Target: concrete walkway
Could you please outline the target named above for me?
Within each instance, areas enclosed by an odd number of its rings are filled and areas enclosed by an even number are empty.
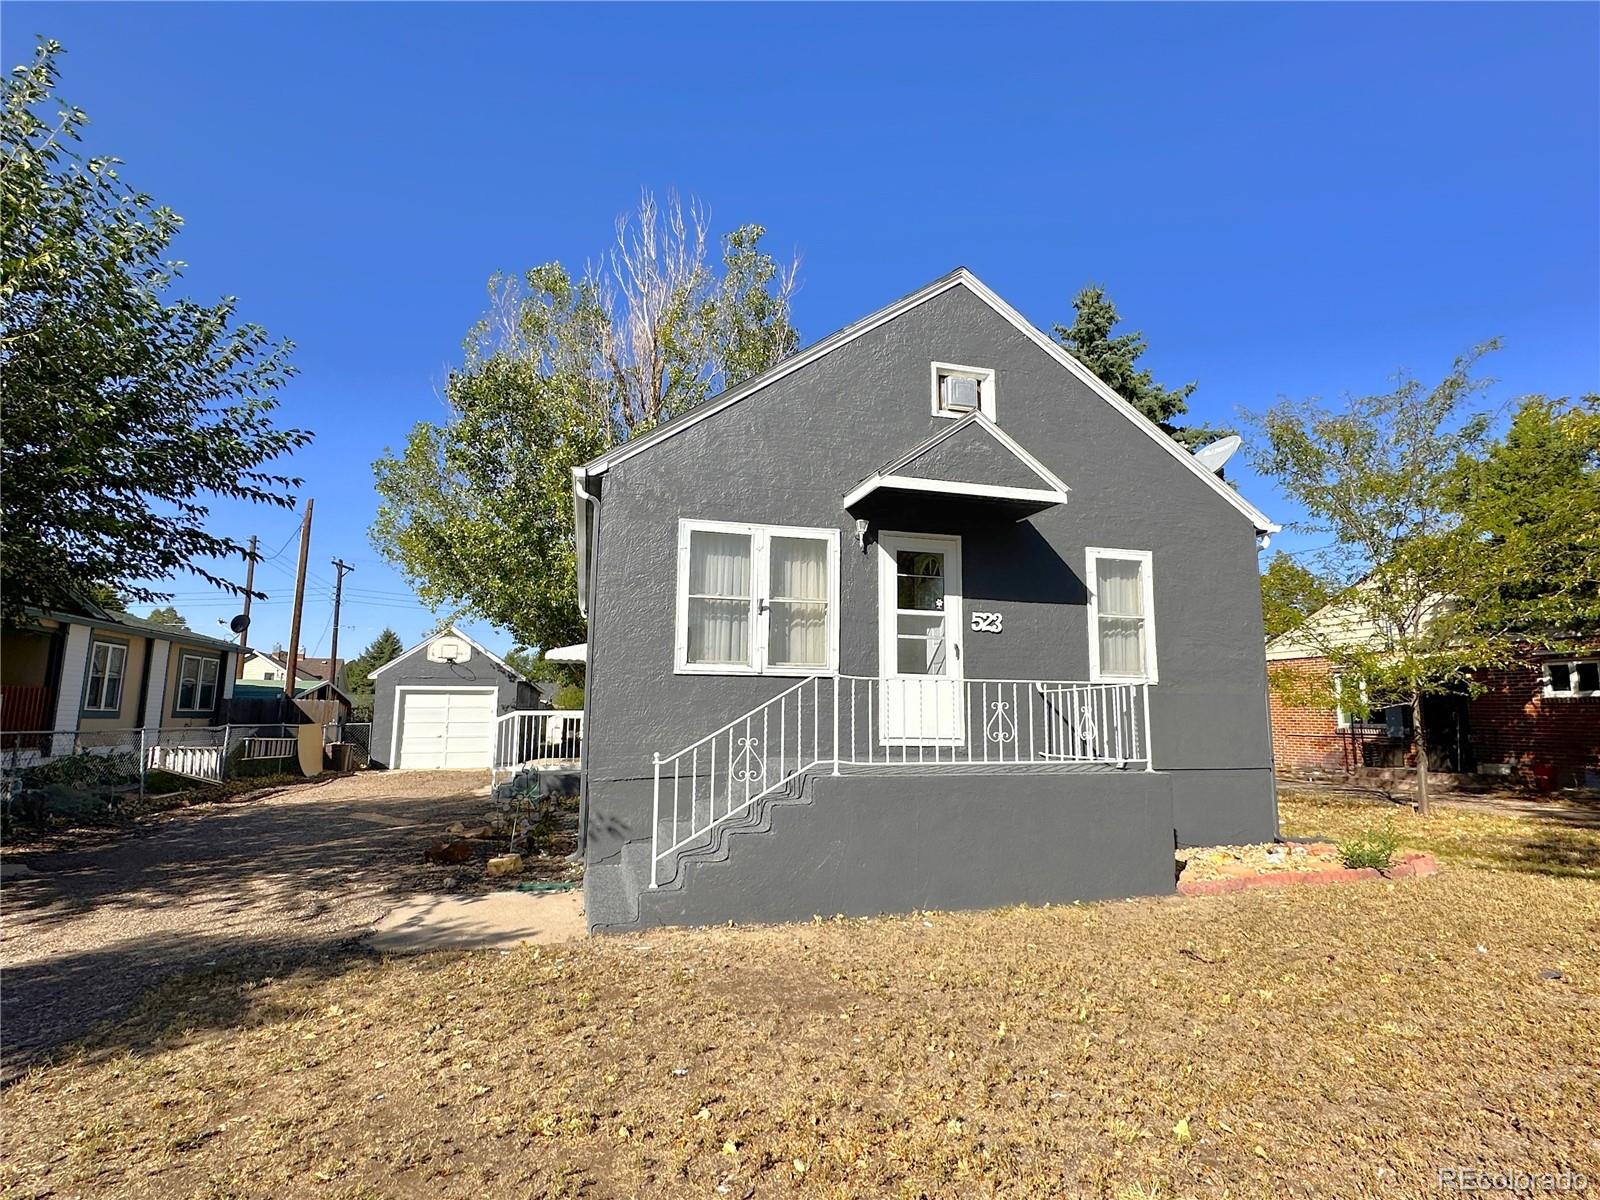
[[[536,893],[501,891],[472,897],[418,896],[401,903],[379,919],[368,945],[380,952],[399,953],[441,950],[506,949],[523,944],[546,944],[583,938],[587,933],[581,889],[564,892]]]

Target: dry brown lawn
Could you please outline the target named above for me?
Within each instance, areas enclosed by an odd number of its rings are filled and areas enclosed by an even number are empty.
[[[268,980],[226,973],[184,978],[152,994],[136,1017],[12,1086],[1,1101],[4,1196],[488,1196],[1239,1197],[1436,1196],[1438,1167],[1583,1171],[1600,1188],[1600,886],[1579,876],[1448,866],[1433,879],[1079,906],[658,933],[535,950],[383,961],[356,957]],[[1328,834],[1335,814],[1286,805],[1286,825],[1306,819]]]

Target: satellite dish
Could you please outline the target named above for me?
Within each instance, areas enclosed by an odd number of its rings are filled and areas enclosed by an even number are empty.
[[[1193,452],[1193,456],[1202,467],[1214,473],[1218,472],[1242,445],[1242,438],[1237,435],[1228,435]]]
[[[236,634],[242,634],[248,629],[250,622],[249,616],[242,613],[233,617],[229,624],[229,628]]]

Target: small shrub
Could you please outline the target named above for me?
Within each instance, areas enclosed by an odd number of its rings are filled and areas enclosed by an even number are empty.
[[[1392,819],[1387,819],[1382,826],[1376,829],[1369,827],[1360,835],[1340,843],[1338,852],[1342,863],[1349,868],[1374,868],[1386,870],[1392,867],[1395,854],[1399,846],[1399,838],[1394,828]]]
[[[560,688],[553,702],[553,707],[558,710],[583,710],[585,702],[585,695],[583,687],[573,684],[567,684]]]

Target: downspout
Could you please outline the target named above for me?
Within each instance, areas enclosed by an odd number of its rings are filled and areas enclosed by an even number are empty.
[[[587,621],[589,617],[589,580],[593,550],[592,523],[598,520],[599,496],[589,490],[588,470],[581,466],[572,468],[574,500],[575,564],[577,596],[580,613]],[[577,843],[571,861],[583,862],[586,854],[589,801],[589,774],[590,740],[587,731],[593,727],[592,659],[592,638],[590,638],[591,652],[585,665],[585,733],[581,745],[579,779],[579,801]]]

